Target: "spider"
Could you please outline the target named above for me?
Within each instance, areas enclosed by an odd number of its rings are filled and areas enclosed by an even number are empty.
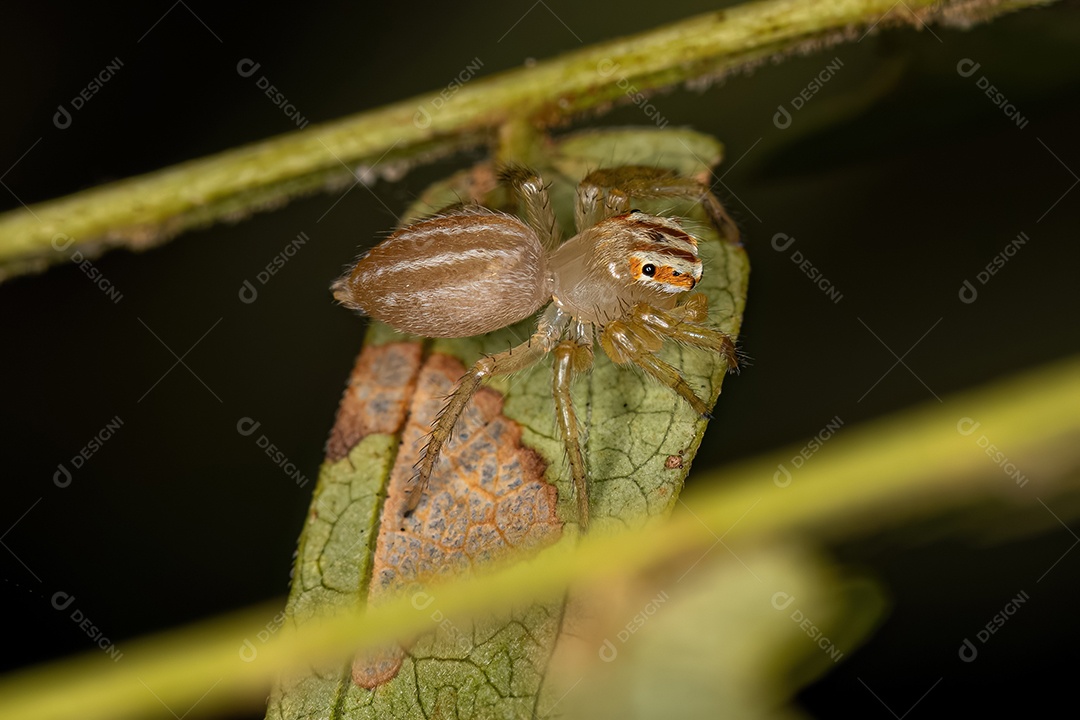
[[[736,347],[730,335],[706,326],[708,304],[704,294],[688,294],[703,276],[697,238],[685,230],[678,218],[647,214],[630,206],[631,199],[688,198],[701,203],[712,222],[730,242],[738,242],[737,229],[707,185],[658,167],[628,166],[591,171],[577,187],[575,211],[577,234],[563,242],[547,189],[538,171],[511,164],[499,176],[515,196],[523,218],[476,205],[461,204],[399,229],[367,253],[332,287],[336,300],[405,332],[428,337],[456,338],[485,334],[520,321],[546,306],[529,341],[477,361],[458,383],[432,427],[408,493],[407,512],[414,510],[462,411],[486,377],[522,371],[553,352],[553,391],[557,424],[571,470],[579,524],[584,531],[589,523],[587,476],[577,419],[570,391],[572,377],[591,369],[595,341],[616,365],[634,365],[674,391],[705,419],[711,417],[709,407],[672,366],[655,355],[667,339],[722,355],[729,370],[737,368]]]

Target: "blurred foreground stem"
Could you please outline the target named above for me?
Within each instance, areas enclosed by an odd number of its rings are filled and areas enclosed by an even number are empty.
[[[1051,508],[1080,464],[1080,357],[977,390],[843,431],[824,445],[787,483],[776,471],[799,450],[791,448],[694,478],[699,487],[707,487],[671,518],[641,532],[588,537],[575,548],[572,539],[552,546],[535,558],[499,572],[428,588],[446,615],[499,608],[533,599],[555,596],[570,583],[625,575],[716,546],[718,536],[735,549],[799,532],[816,540],[853,537],[891,525],[970,506],[990,498],[1047,509],[1049,522],[1060,522]],[[245,638],[253,638],[279,610],[279,604],[137,641],[124,642],[124,662],[113,664],[97,652],[6,677],[0,683],[0,717],[111,719],[158,714],[168,717],[160,702],[182,709],[198,702],[201,710],[261,702],[273,678],[282,671],[329,657],[350,657],[360,645],[370,647],[431,628],[431,613],[416,609],[407,596],[399,601],[310,624],[297,634],[284,631],[256,648],[257,661],[242,652]],[[986,442],[1001,450],[1032,481],[1021,485],[985,452]]]

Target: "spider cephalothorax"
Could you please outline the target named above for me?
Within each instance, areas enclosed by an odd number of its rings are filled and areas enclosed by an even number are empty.
[[[485,377],[519,371],[554,352],[553,390],[557,424],[569,458],[582,528],[588,525],[587,476],[570,389],[571,378],[592,366],[594,340],[616,364],[633,364],[679,394],[700,414],[708,417],[709,409],[675,369],[655,355],[667,339],[722,354],[731,370],[736,364],[735,346],[729,335],[701,324],[708,318],[707,300],[700,294],[685,296],[703,276],[697,240],[676,218],[652,215],[630,208],[630,198],[690,197],[700,202],[730,242],[738,242],[734,226],[708,187],[658,168],[633,166],[594,171],[578,187],[576,212],[577,234],[563,242],[544,183],[536,172],[516,165],[501,173],[522,205],[524,219],[478,206],[459,206],[399,229],[359,260],[352,270],[334,285],[336,299],[400,330],[430,337],[465,337],[490,332],[526,318],[547,305],[530,340],[510,350],[480,359],[461,380],[434,426],[419,465],[408,507],[415,507],[460,414]]]

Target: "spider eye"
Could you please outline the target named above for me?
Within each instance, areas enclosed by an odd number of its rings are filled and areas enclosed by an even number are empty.
[[[678,271],[674,271],[673,269],[672,275],[678,277],[676,276],[680,276],[682,273]]]
[[[652,264],[647,264],[642,267],[642,273],[649,277],[653,277],[656,271],[656,267]]]

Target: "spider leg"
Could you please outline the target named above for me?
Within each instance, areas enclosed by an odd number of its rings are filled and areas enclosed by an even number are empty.
[[[575,222],[577,231],[581,232],[607,218],[629,210],[629,198],[622,194],[616,194],[609,198],[605,188],[588,181],[598,170],[588,176],[579,184],[576,195],[575,208]]]
[[[670,170],[646,166],[625,166],[596,170],[585,177],[579,185],[577,196],[576,217],[579,232],[604,219],[630,210],[630,198],[653,199],[672,197],[688,198],[701,204],[712,222],[721,232],[724,238],[732,244],[739,244],[739,230],[709,186],[692,178],[684,177]]]
[[[527,340],[517,346],[496,354],[483,357],[474,364],[458,383],[445,405],[436,418],[426,444],[422,451],[412,483],[407,490],[406,515],[415,510],[439,458],[442,448],[450,438],[459,418],[472,396],[488,376],[512,373],[530,367],[552,350],[569,321],[569,317],[552,305],[539,322],[537,331]]]
[[[581,445],[579,429],[570,391],[570,384],[574,375],[588,370],[592,364],[593,356],[591,345],[565,340],[554,349],[553,391],[556,409],[556,419],[559,431],[564,443],[572,474],[573,486],[577,501],[579,523],[582,530],[587,530],[589,522],[589,501],[586,470]]]
[[[635,306],[632,315],[634,319],[660,335],[678,342],[716,352],[723,357],[729,370],[736,370],[738,366],[738,356],[735,344],[729,335],[721,331],[699,324],[699,320],[707,317],[707,300],[703,294],[695,294],[685,304],[668,311],[659,310],[644,303]]]
[[[561,234],[557,219],[553,210],[547,188],[539,174],[535,171],[517,164],[505,167],[500,173],[500,179],[511,187],[519,202],[523,207],[526,221],[537,233],[545,250],[549,252],[558,247],[561,241]]]
[[[663,345],[663,337],[637,318],[631,317],[628,321],[619,320],[609,323],[605,326],[601,335],[601,345],[615,364],[634,364],[682,397],[698,414],[705,418],[711,418],[710,410],[706,402],[699,398],[677,369],[659,358],[654,354]]]

